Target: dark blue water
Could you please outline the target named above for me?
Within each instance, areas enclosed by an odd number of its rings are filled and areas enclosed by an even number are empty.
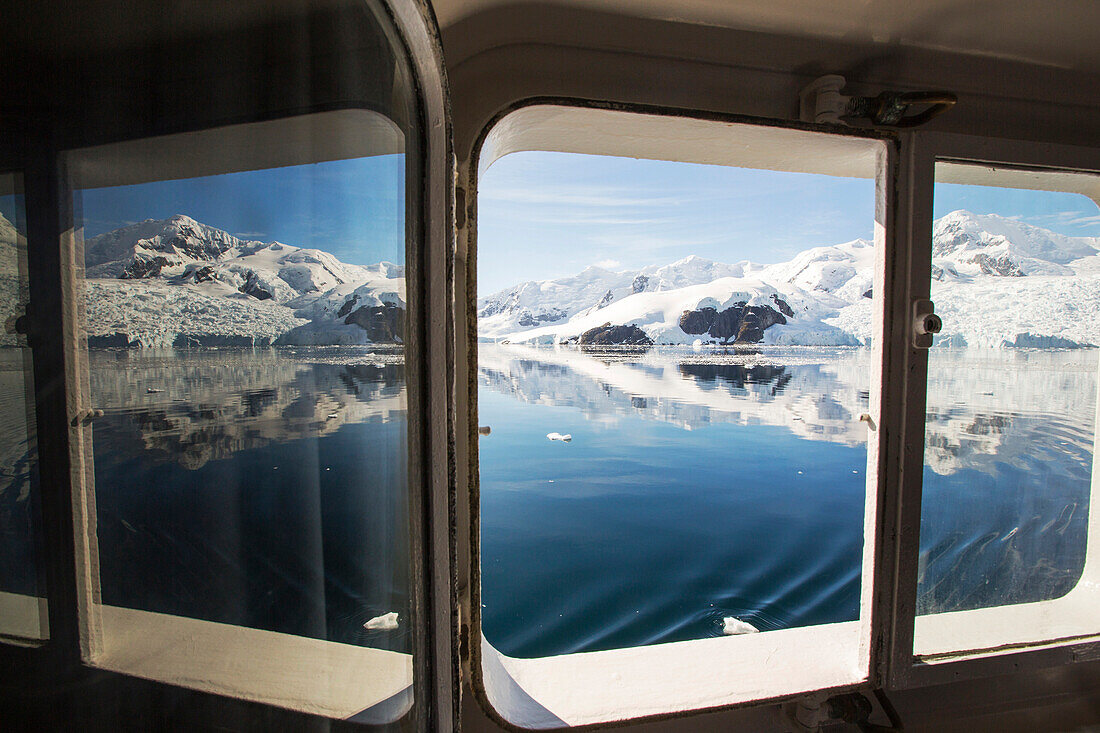
[[[723,617],[736,616],[763,631],[856,619],[859,610],[867,428],[857,417],[868,408],[869,355],[861,350],[785,350],[727,354],[656,350],[648,354],[602,354],[483,346],[479,421],[493,432],[480,440],[482,609],[485,637],[505,654],[527,657],[719,636]],[[401,362],[385,355],[336,349],[321,355],[292,352],[202,352],[156,356],[121,352],[92,354],[93,403],[108,413],[92,425],[100,576],[104,603],[354,644],[408,651],[410,622],[405,397]],[[935,366],[930,381],[918,610],[926,614],[1057,597],[1069,591],[1080,578],[1087,538],[1097,355],[1037,351],[1008,364],[963,353]],[[4,590],[33,577],[29,529],[4,554]],[[23,490],[0,491],[3,526],[29,528]],[[399,613],[399,629],[368,632],[363,623],[393,610]],[[547,440],[549,432],[571,433],[569,443]]]
[[[638,355],[483,345],[479,421],[493,430],[480,440],[483,628],[487,639],[503,652],[520,658],[718,636],[723,616],[736,616],[763,631],[858,619],[867,432],[857,416],[866,409],[870,366],[866,352],[794,349],[711,355],[672,350]],[[942,356],[933,371],[929,416],[929,465],[924,474],[918,611],[926,614],[1056,598],[1074,588],[1083,568],[1091,474],[1096,354],[1051,353],[1028,357]],[[548,432],[572,433],[570,443],[546,440]]]
[[[93,425],[100,578],[104,603],[377,648],[409,652],[409,577],[406,466],[407,427],[403,409],[383,415],[350,415],[360,398],[403,402],[401,369],[305,363],[284,373],[287,381],[239,391],[229,403],[173,401],[172,396],[194,384],[194,377],[177,386],[164,368],[133,374],[133,392],[139,395],[153,382],[165,385],[163,393],[149,395],[148,405],[115,408]],[[205,382],[223,382],[219,376],[263,376],[208,361]],[[365,621],[395,610],[400,616],[397,631],[366,630]],[[100,400],[116,397],[104,386]]]
[[[784,428],[722,424],[695,431],[641,418],[622,418],[609,425],[588,420],[579,409],[525,403],[482,389],[479,408],[481,422],[493,426],[492,435],[481,440],[483,629],[487,638],[506,654],[529,657],[719,636],[723,617],[733,615],[764,630],[849,620],[858,613],[866,450],[792,438]],[[570,444],[546,440],[550,429],[573,435]]]

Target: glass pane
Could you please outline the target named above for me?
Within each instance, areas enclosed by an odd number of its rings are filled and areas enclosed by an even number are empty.
[[[479,424],[492,428],[480,441],[482,624],[486,640],[506,656],[537,657],[854,621],[859,618],[868,429],[859,416],[868,410],[872,371],[874,181],[865,179],[561,153],[515,153],[496,161],[479,182]]]
[[[48,633],[44,586],[41,581],[37,456],[33,390],[32,355],[19,318],[24,315],[29,298],[27,247],[22,179],[19,174],[0,174],[0,320],[4,324],[0,336],[0,447],[0,637],[14,637],[18,639],[46,640]]]
[[[1065,598],[1080,585],[1087,563],[1096,415],[1100,298],[1100,213],[1091,198],[1070,191],[1089,185],[1087,177],[1059,174],[1036,179],[1051,190],[1015,188],[1013,173],[985,173],[984,185],[947,182],[974,179],[982,168],[940,164],[935,189],[931,295],[944,326],[929,354],[928,388],[918,590],[917,653],[937,653],[1053,638],[1100,630],[1092,620],[1078,628],[1074,611],[1041,611],[1042,602]],[[1012,614],[1036,613],[1033,619],[996,613],[997,607],[1020,606]],[[989,609],[983,616],[949,613]]]
[[[129,630],[136,624],[172,640],[172,629],[204,639],[211,667],[243,665],[245,679],[230,679],[232,692],[268,684],[254,655],[291,666],[276,673],[295,691],[287,704],[344,718],[382,702],[394,719],[411,704],[412,603],[410,594],[408,432],[405,356],[406,159],[401,131],[372,112],[367,115],[377,136],[369,147],[387,152],[359,158],[77,190],[78,209],[82,210],[90,405],[103,412],[91,424],[98,576],[104,666],[114,666],[113,645],[137,658],[142,640]],[[308,119],[318,137],[333,134],[323,119]],[[237,628],[276,632],[239,636]],[[250,639],[239,649],[221,639]],[[173,667],[155,673],[175,682]]]

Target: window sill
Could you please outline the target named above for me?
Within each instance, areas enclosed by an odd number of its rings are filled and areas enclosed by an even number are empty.
[[[407,654],[335,643],[291,635],[181,617],[96,604],[98,622],[90,663],[97,667],[152,680],[334,718],[368,718],[377,723],[400,718],[411,704],[412,656]],[[387,702],[373,714],[369,709]]]
[[[46,598],[4,592],[0,591],[0,636],[6,637],[5,642],[20,644],[35,645],[47,638],[48,620],[48,606]]]
[[[518,727],[541,729],[600,723],[745,703],[818,690],[857,684],[865,680],[868,672],[861,658],[861,623],[857,621],[826,625],[606,651],[571,654],[537,659],[521,659],[504,656],[483,639],[481,667],[488,700],[500,715]]]

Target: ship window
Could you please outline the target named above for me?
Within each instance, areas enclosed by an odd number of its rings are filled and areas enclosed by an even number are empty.
[[[86,409],[80,494],[90,555],[84,626],[88,662],[98,667],[335,717],[380,722],[401,718],[411,705],[416,616],[412,584],[409,477],[410,435],[405,261],[408,230],[405,137],[399,126],[374,111],[341,111],[72,152],[67,155],[77,216],[74,258],[83,272],[76,356],[85,366],[81,394]]]
[[[1100,335],[1100,210],[1093,198],[1100,190],[1100,176],[1047,171],[1001,169],[943,161],[936,166],[930,295],[944,324],[929,354],[914,653],[925,658],[1092,635],[1100,631],[1095,612],[1100,599],[1100,546],[1089,538],[1098,531],[1095,452]]]
[[[33,361],[26,335],[28,321],[25,317],[29,296],[26,226],[22,177],[16,173],[0,174],[0,320],[3,329],[0,333],[0,428],[0,639],[21,643],[45,641],[48,637],[45,591],[41,578],[40,548],[41,532],[32,367]]]
[[[508,721],[528,727],[578,725],[748,701],[861,682],[868,677],[868,568],[865,518],[875,515],[877,398],[873,396],[881,355],[875,335],[882,303],[876,266],[885,245],[876,184],[886,155],[878,140],[594,110],[534,107],[507,116],[491,133],[482,151],[477,190],[478,425],[489,427],[477,442],[480,546],[478,594],[473,607],[482,634],[481,671],[488,700]],[[534,149],[514,137],[521,128],[538,142]]]

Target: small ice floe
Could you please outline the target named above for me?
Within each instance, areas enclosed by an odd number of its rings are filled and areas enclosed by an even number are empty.
[[[552,432],[547,434],[546,438],[552,441],[557,441],[568,442],[572,440],[571,434],[563,434],[556,432]]]
[[[363,624],[363,627],[368,630],[377,630],[384,631],[393,630],[398,628],[398,612],[390,612],[385,614],[372,618]]]
[[[723,618],[723,635],[736,635],[754,633],[759,633],[758,629],[749,623],[732,616]]]
[[[338,413],[332,413],[327,416],[329,420],[338,418]]]
[[[692,344],[693,351],[698,352],[702,351],[703,341],[700,339],[695,339]]]
[[[164,391],[163,389],[162,389],[150,387],[146,389],[146,394],[151,394],[160,393]]]

